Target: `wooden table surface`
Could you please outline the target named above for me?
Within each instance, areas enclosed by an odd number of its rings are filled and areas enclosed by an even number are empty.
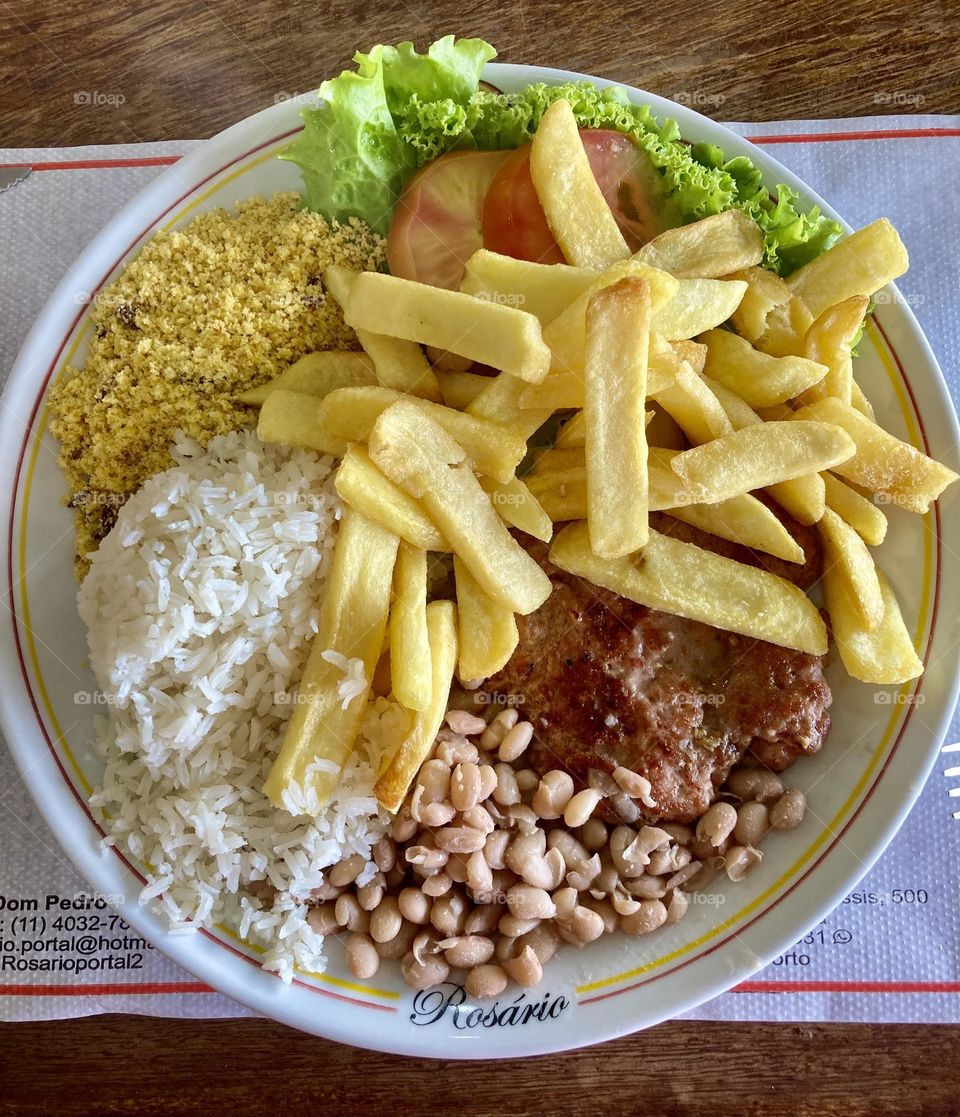
[[[808,0],[764,5],[715,2],[596,3],[516,0],[509,4],[463,0],[362,0],[352,3],[161,0],[92,4],[78,0],[2,0],[0,15],[0,146],[39,146],[205,137],[282,96],[306,90],[342,69],[355,49],[412,37],[421,47],[445,32],[483,36],[497,45],[504,61],[538,63],[604,75],[682,100],[720,119],[760,120],[915,111],[960,112],[960,7],[955,0]],[[960,1111],[960,1027],[674,1023],[575,1054],[507,1064],[441,1064],[366,1053],[256,1021],[195,1023],[108,1016],[78,1021],[5,1025],[0,1030],[0,1113],[81,1114],[324,1112],[325,1116],[459,1112],[465,1115],[582,1114],[943,1115]],[[83,93],[113,94],[118,104],[84,105]]]

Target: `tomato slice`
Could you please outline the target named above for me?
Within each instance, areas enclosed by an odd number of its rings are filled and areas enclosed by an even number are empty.
[[[647,157],[628,135],[605,129],[582,129],[580,134],[592,171],[632,252],[667,228],[656,174]],[[512,152],[492,181],[483,204],[483,245],[492,250],[524,259],[547,263],[563,262],[564,258],[551,233],[534,187],[529,168],[530,144]]]
[[[483,245],[481,218],[483,200],[492,181],[508,156],[508,152],[456,152],[442,156],[428,164],[411,178],[397,203],[387,238],[387,261],[391,274],[444,288],[458,289],[468,257]]]
[[[537,195],[530,172],[530,156],[531,144],[527,144],[513,151],[496,174],[484,199],[482,223],[484,247],[492,251],[524,260],[548,264],[565,262],[565,257],[553,237]]]

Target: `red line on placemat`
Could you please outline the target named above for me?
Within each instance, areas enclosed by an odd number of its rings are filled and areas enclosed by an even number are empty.
[[[127,158],[51,161],[3,164],[3,166],[18,168],[29,168],[35,171],[47,171],[122,168],[164,166],[171,165],[181,159],[182,155],[170,155],[168,156],[148,156]]]
[[[82,985],[64,985],[60,984],[0,986],[0,996],[93,996],[198,993],[213,993],[217,991],[202,982],[180,982],[150,983],[125,983]]]
[[[960,993],[960,982],[880,982],[858,981],[760,981],[741,983],[733,988],[732,992],[743,993],[847,992],[852,993]]]
[[[744,136],[753,144],[766,144],[812,142],[844,142],[865,140],[948,137],[960,137],[960,128],[920,128],[916,129],[891,129],[870,131],[819,133],[804,133],[796,134]]]

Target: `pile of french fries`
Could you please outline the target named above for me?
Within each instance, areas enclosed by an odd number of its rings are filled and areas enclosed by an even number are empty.
[[[868,549],[883,542],[888,518],[872,498],[921,514],[958,475],[880,428],[852,373],[851,348],[861,329],[870,296],[907,269],[907,253],[891,224],[879,219],[785,279],[761,267],[761,233],[746,215],[733,210],[664,233],[631,256],[593,177],[569,105],[559,100],[546,112],[533,143],[530,174],[566,265],[540,265],[480,250],[469,260],[460,292],[332,266],[323,277],[365,352],[306,356],[276,380],[241,397],[260,408],[258,435],[265,441],[309,448],[341,459],[335,484],[346,508],[300,699],[265,789],[275,802],[311,772],[321,794],[330,789],[359,732],[367,695],[343,707],[338,695],[339,671],[322,654],[329,649],[362,661],[369,681],[388,655],[392,697],[409,711],[409,731],[397,750],[383,757],[375,794],[386,809],[397,811],[442,722],[455,673],[464,681],[487,678],[503,667],[519,642],[515,615],[534,612],[551,593],[551,581],[508,529],[551,543],[550,558],[558,567],[644,605],[818,656],[827,652],[828,630],[815,603],[788,580],[652,530],[648,513],[660,510],[712,534],[799,564],[804,551],[757,493],[761,491],[802,524],[818,526],[827,559],[823,585],[831,629],[844,666],[853,677],[873,684],[899,684],[923,672],[894,594]],[[456,600],[429,600],[428,552],[451,553]],[[531,438],[559,412],[564,421],[521,480]],[[468,370],[473,361],[498,371],[493,377]]]

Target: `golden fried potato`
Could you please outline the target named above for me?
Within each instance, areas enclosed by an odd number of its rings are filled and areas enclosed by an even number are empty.
[[[702,334],[700,340],[708,347],[704,374],[727,387],[753,408],[761,408],[783,403],[797,396],[821,382],[828,373],[828,365],[798,356],[774,357],[757,350],[744,338],[727,330],[715,329]]]
[[[486,679],[503,668],[518,645],[519,635],[515,617],[511,610],[489,596],[477,582],[461,559],[454,556],[460,657],[458,670],[461,680],[468,681]]]
[[[824,545],[827,561],[846,581],[860,615],[860,623],[871,632],[880,624],[884,615],[884,602],[875,565],[868,549],[861,536],[830,508],[826,508],[817,528]]]
[[[868,545],[877,546],[883,542],[887,529],[887,519],[883,511],[866,498],[831,473],[823,473],[822,477],[825,485],[825,496],[827,506],[839,515],[858,532]]]
[[[679,287],[673,298],[657,312],[653,319],[652,328],[661,338],[670,341],[689,339],[713,329],[728,320],[737,308],[748,286],[744,281],[697,278],[678,280]]]
[[[860,332],[869,301],[867,296],[854,296],[825,310],[810,327],[804,339],[804,352],[808,358],[828,368],[827,374],[821,383],[808,389],[802,396],[802,402],[807,403],[824,396],[833,396],[849,404],[852,398],[853,380],[851,349]]]
[[[588,289],[598,277],[595,269],[556,264],[545,264],[518,259],[479,248],[467,261],[465,274],[460,290],[468,294],[519,308],[535,315],[545,327]]]
[[[393,695],[402,706],[413,711],[424,711],[430,703],[432,695],[432,658],[427,625],[427,552],[401,541],[394,570],[394,596],[389,618],[391,680]]]
[[[668,229],[640,248],[633,259],[670,273],[678,278],[719,278],[760,263],[763,257],[763,237],[757,224],[741,211],[731,209],[686,225]]]
[[[373,367],[373,363],[367,354],[347,351],[323,351],[306,354],[275,378],[266,384],[248,390],[237,397],[240,402],[255,406],[261,406],[269,394],[278,389],[283,389],[321,398],[336,388],[374,385],[377,381]]]
[[[501,518],[510,525],[544,542],[549,542],[552,536],[552,523],[549,517],[523,481],[515,477],[505,483],[480,475],[479,481]]]

